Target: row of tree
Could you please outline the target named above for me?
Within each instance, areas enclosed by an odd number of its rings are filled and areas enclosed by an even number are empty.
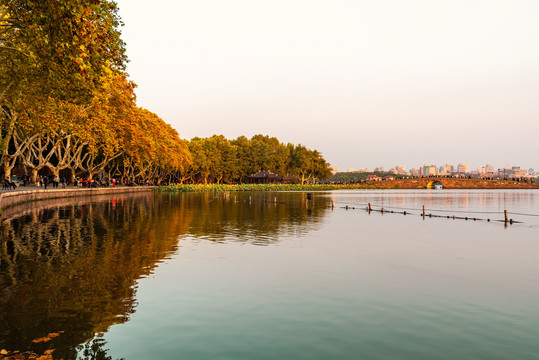
[[[238,183],[245,182],[249,176],[260,170],[270,170],[281,177],[298,179],[302,184],[308,181],[331,176],[330,166],[318,151],[309,149],[302,145],[286,144],[282,143],[275,137],[256,135],[249,139],[243,136],[230,141],[220,134],[207,138],[194,138],[187,143],[193,162],[180,175],[180,182],[184,181],[204,183]]]
[[[0,0],[0,76],[1,134],[0,143],[1,157],[0,162],[4,175],[9,176],[15,166],[22,165],[36,181],[38,173],[46,168],[56,177],[63,169],[69,169],[73,178],[78,172],[91,179],[98,174],[117,173],[126,178],[155,177],[181,169],[190,163],[190,157],[185,143],[173,128],[151,112],[136,106],[134,85],[125,72],[126,57],[124,44],[120,38],[120,22],[115,2],[107,0],[44,0],[40,1]]]
[[[258,135],[250,139],[243,137],[230,141],[219,135],[204,139],[195,138],[188,142],[181,139],[176,131],[155,114],[136,105],[135,86],[125,71],[126,62],[125,45],[119,36],[121,23],[116,3],[111,0],[0,0],[0,170],[7,178],[15,167],[22,167],[36,182],[39,174],[46,172],[58,177],[61,171],[68,171],[72,177],[81,176],[88,178],[116,176],[128,181],[143,180],[157,180],[201,182],[240,182],[257,170],[271,170],[283,176],[295,176],[303,182],[315,177],[327,177],[329,166],[318,152],[300,145],[282,144],[276,139]]]

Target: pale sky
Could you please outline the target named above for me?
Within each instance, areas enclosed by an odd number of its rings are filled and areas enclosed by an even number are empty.
[[[425,164],[468,163],[472,169],[488,163],[498,167],[513,165],[539,170],[539,0],[476,1],[396,0],[155,0],[117,0],[125,25],[122,29],[129,59],[128,72],[137,84],[138,105],[153,111],[177,129],[183,139],[223,134],[228,138],[266,134],[285,142],[300,143],[322,152],[327,161],[341,169],[401,165],[409,168]]]

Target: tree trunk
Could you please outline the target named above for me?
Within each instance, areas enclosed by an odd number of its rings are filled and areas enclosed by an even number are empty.
[[[33,168],[31,169],[32,183],[33,181],[36,185],[38,182],[38,172],[39,170],[35,168]]]
[[[9,166],[9,162],[4,162],[3,166],[4,170],[4,177],[6,178],[10,178],[11,176],[11,171],[13,167],[11,166]]]

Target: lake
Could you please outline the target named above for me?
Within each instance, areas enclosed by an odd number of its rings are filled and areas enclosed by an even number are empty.
[[[149,194],[123,194],[82,199],[49,200],[7,210],[3,214],[0,249],[0,349],[42,352],[52,348],[56,359],[488,359],[539,359],[539,191],[388,191],[361,190],[315,193],[289,192]],[[50,333],[59,333],[51,341],[31,342]],[[503,223],[505,209],[514,223]],[[373,211],[366,211],[369,202]]]

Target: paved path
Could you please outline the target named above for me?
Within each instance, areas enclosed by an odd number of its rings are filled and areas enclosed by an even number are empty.
[[[155,187],[151,186],[130,186],[100,187],[86,188],[71,186],[55,188],[49,187],[45,189],[41,187],[33,186],[26,187],[20,187],[15,190],[8,190],[0,191],[0,209],[8,207],[16,204],[47,199],[78,196],[85,196],[108,195],[117,193],[140,192],[150,191]]]
[[[22,185],[17,188],[18,189],[12,190],[0,190],[0,193],[5,193],[23,191],[42,190],[47,190],[78,189],[87,189],[86,187],[82,187],[78,186],[68,185],[64,187],[63,188],[60,184],[57,189],[49,185],[46,189],[43,187],[39,187],[32,184],[33,185],[22,186]],[[117,185],[114,187],[111,186],[107,188],[121,188],[126,187],[128,186],[122,185]],[[105,189],[108,187],[96,187],[101,189]]]

